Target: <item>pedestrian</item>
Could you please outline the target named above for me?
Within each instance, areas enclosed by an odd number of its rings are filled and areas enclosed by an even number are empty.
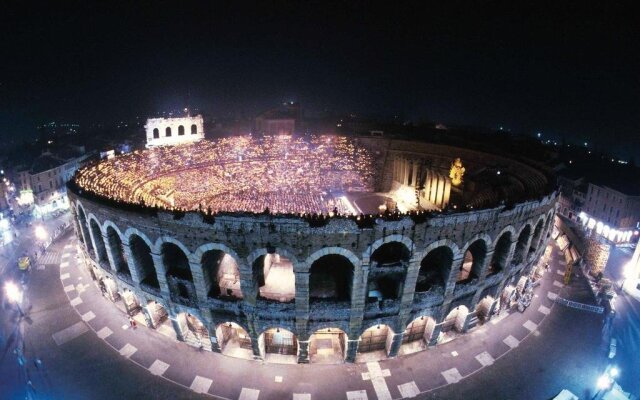
[[[130,316],[129,319],[130,324],[131,328],[135,330],[137,327],[136,321]]]

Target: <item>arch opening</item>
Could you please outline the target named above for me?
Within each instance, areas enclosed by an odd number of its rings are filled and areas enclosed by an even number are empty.
[[[387,325],[383,324],[371,327],[364,331],[359,338],[356,362],[364,362],[381,360],[387,358],[388,352],[392,343],[394,334],[393,330]]]
[[[430,251],[422,260],[416,284],[415,292],[426,292],[431,290],[435,287],[444,289],[452,267],[453,257],[454,256],[450,247],[445,246],[441,246]]]
[[[95,252],[91,243],[91,237],[89,231],[87,222],[86,215],[82,207],[78,207],[78,214],[79,224],[81,232],[79,232],[81,241],[84,243],[85,247],[91,258],[95,258]]]
[[[404,264],[408,262],[410,258],[410,250],[401,242],[394,241],[392,242],[384,243],[373,252],[370,258],[372,266],[375,264],[382,267],[390,267]]]
[[[95,254],[97,254],[97,261],[102,268],[108,269],[109,262],[104,241],[101,230],[97,222],[93,219],[90,219],[90,225],[91,233],[93,238],[93,242],[95,246]]]
[[[335,254],[328,254],[319,258],[313,262],[310,269],[309,284],[309,293],[310,301],[324,300],[345,301],[350,300],[351,295],[354,267],[349,259],[341,255]]]
[[[178,135],[181,136],[185,135],[185,129],[183,125],[179,125],[178,130]]]
[[[318,330],[311,335],[309,342],[309,354],[311,363],[326,364],[336,364],[343,363],[346,356],[346,352],[348,343],[348,338],[345,332],[337,328],[328,328]]]
[[[216,328],[216,338],[222,354],[232,357],[246,359],[253,359],[253,350],[250,336],[244,328],[233,322],[220,323]]]
[[[296,336],[291,332],[285,329],[279,328],[273,328],[267,330],[260,335],[259,340],[260,349],[266,362],[281,363],[297,363],[297,357],[298,345]]]
[[[535,227],[530,245],[529,250],[529,254],[534,254],[537,249],[538,248],[542,233],[543,227],[543,220],[539,220]]]
[[[130,270],[126,258],[122,242],[119,235],[116,231],[112,226],[108,226],[106,230],[107,240],[112,254],[113,266],[116,271],[125,275],[130,278],[131,276]]]
[[[507,261],[511,245],[512,239],[511,232],[507,231],[502,234],[496,243],[493,256],[489,268],[488,275],[493,275],[502,271],[507,267]]]
[[[159,130],[158,128],[154,128],[153,131],[153,137],[154,139],[158,139],[160,137]]]
[[[194,347],[211,351],[211,342],[208,330],[199,318],[189,313],[183,312],[176,315],[176,320],[180,326],[183,338],[186,343]]]
[[[257,258],[253,264],[253,269],[254,279],[258,286],[258,294],[260,298],[285,303],[295,301],[295,276],[292,262],[287,258],[282,256],[275,252],[271,252]]]
[[[165,136],[167,137],[171,137],[172,135],[171,129],[170,127],[166,127],[165,132]]]
[[[153,300],[149,300],[146,306],[146,309],[151,327],[155,329],[159,332],[171,338],[176,339],[176,333],[172,325],[167,311],[163,305]]]
[[[516,265],[520,264],[524,262],[527,251],[527,245],[531,233],[531,229],[530,225],[526,225],[519,235],[518,238],[512,262],[512,264]]]
[[[193,135],[197,134],[197,128],[196,124],[192,124],[190,128],[191,132],[192,136]]]
[[[479,277],[482,271],[487,251],[486,243],[482,240],[477,240],[470,245],[465,253],[464,257],[457,279],[457,283],[467,283]]]
[[[400,350],[399,355],[409,354],[424,350],[427,348],[436,324],[435,320],[433,318],[425,316],[420,316],[409,323],[406,328],[403,334],[402,343]]]
[[[154,289],[159,290],[159,283],[150,248],[144,240],[139,236],[134,234],[130,237],[129,241],[134,265],[139,273],[139,278],[143,288],[146,286]]]
[[[118,291],[116,282],[109,276],[105,275],[98,279],[98,285],[101,291],[103,296],[107,298],[113,302],[120,300],[120,295]]]
[[[438,341],[444,343],[454,339],[460,334],[465,332],[466,328],[466,322],[469,312],[468,308],[464,305],[460,305],[451,310],[443,322],[442,321],[441,332],[442,337]]]
[[[209,250],[204,253],[201,260],[206,288],[208,293],[208,297],[213,298],[242,299],[243,297],[240,285],[240,273],[236,261],[228,254],[220,250]]]

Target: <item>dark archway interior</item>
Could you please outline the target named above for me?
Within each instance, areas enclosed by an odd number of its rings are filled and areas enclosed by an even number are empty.
[[[78,212],[80,229],[81,229],[83,238],[83,242],[85,245],[91,257],[95,257],[95,253],[91,243],[91,239],[87,224],[86,216],[83,209],[79,208]]]
[[[402,242],[390,242],[382,245],[372,253],[371,257],[371,261],[376,263],[381,266],[397,264],[401,262],[408,262],[410,258],[410,251]]]
[[[143,239],[136,235],[132,235],[129,242],[133,259],[138,268],[139,273],[141,273],[141,282],[155,288],[159,288],[159,284],[150,249],[146,242]]]
[[[178,135],[184,135],[185,133],[185,129],[183,125],[180,125],[178,128]]]
[[[490,266],[489,275],[497,273],[505,269],[507,265],[506,266],[507,259],[511,245],[512,238],[511,232],[504,232],[500,237],[497,242],[495,246],[493,257]]]
[[[93,235],[93,239],[95,243],[97,253],[99,262],[108,264],[108,258],[105,245],[104,244],[104,240],[100,229],[96,221],[92,219],[90,222],[91,232]]]
[[[309,285],[309,297],[312,299],[318,299],[349,300],[351,296],[351,289],[353,277],[353,265],[346,257],[335,254],[328,254],[314,261],[310,268]]]
[[[194,124],[192,124],[190,130],[191,128],[191,134],[194,135],[192,134],[197,134],[197,126]]]
[[[527,225],[521,232],[518,238],[513,258],[513,264],[519,264],[523,262],[527,252],[527,248],[526,248],[529,237],[531,233],[531,226]]]
[[[482,240],[477,240],[470,245],[465,253],[464,259],[457,279],[457,283],[464,283],[480,277],[482,267],[483,266],[487,251],[486,243]]]
[[[543,226],[543,222],[541,219],[536,225],[531,242],[529,250],[529,253],[532,253],[536,251],[541,237]]]
[[[220,250],[209,250],[202,255],[202,263],[204,279],[207,286],[208,296],[213,298],[221,296],[226,297],[240,297],[239,288],[240,273],[236,261],[226,253]]]
[[[186,255],[176,244],[170,243],[164,243],[161,248],[162,260],[167,274],[183,280],[193,281],[189,263]]]
[[[453,258],[453,252],[449,247],[441,246],[429,252],[422,260],[416,285],[416,292],[424,292],[428,291],[435,286],[444,287],[448,278],[452,266]]]
[[[125,274],[130,275],[130,270],[126,259],[125,259],[122,242],[119,235],[113,227],[109,226],[107,229],[107,238],[112,254],[113,261],[115,265],[114,266],[117,272],[121,272]]]
[[[171,129],[172,128],[168,127],[165,129],[165,133],[166,137],[170,137],[171,135]]]
[[[153,131],[153,138],[158,139],[160,136],[158,128],[154,128]]]
[[[390,274],[379,274],[370,277],[368,287],[368,297],[369,301],[373,301],[394,300],[399,299],[402,295],[403,284],[405,275],[404,273],[392,273]]]

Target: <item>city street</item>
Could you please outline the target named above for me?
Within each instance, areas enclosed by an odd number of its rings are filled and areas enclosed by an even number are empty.
[[[36,395],[58,398],[89,398],[104,399],[152,396],[156,398],[198,398],[197,391],[228,399],[279,399],[288,398],[335,399],[344,398],[391,399],[412,397],[427,398],[550,398],[565,387],[584,398],[593,396],[596,379],[606,363],[600,344],[602,315],[555,305],[551,297],[557,296],[592,304],[592,297],[583,279],[574,276],[569,287],[561,288],[563,261],[557,250],[552,251],[551,267],[535,290],[532,305],[524,312],[503,313],[486,324],[455,340],[420,353],[377,363],[332,365],[280,365],[230,358],[217,353],[203,352],[142,326],[135,330],[128,329],[127,316],[102,295],[74,254],[76,239],[70,234],[53,244],[48,253],[52,263],[31,272],[26,317],[22,324],[25,340],[25,366]],[[27,377],[16,361],[11,339],[4,346],[2,390],[13,398],[24,398]],[[5,332],[15,328],[17,313],[4,313],[14,318],[4,321]],[[378,372],[381,378],[367,379]]]

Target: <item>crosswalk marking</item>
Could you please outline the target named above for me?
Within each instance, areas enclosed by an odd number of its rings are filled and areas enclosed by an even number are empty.
[[[347,400],[368,400],[367,394],[366,390],[358,390],[356,391],[350,391],[346,392]],[[241,400],[246,400],[244,399],[238,399]]]
[[[100,339],[104,339],[114,333],[113,332],[109,327],[103,327],[103,328],[98,331],[97,330],[97,335]]]
[[[549,292],[548,291],[547,296],[550,300],[555,300],[557,298],[557,294],[553,292]]]
[[[82,317],[83,321],[88,322],[92,320],[96,317],[94,313],[92,311],[88,311],[88,312],[82,315]]]
[[[488,366],[493,364],[495,360],[494,359],[487,351],[486,351],[479,354],[475,357],[478,362],[483,366]]]
[[[462,376],[457,369],[458,368],[451,368],[451,369],[441,372],[441,373],[449,385],[450,384],[459,382],[463,378]]]
[[[65,274],[61,274],[60,277],[61,280],[65,280],[69,278],[70,276],[70,274],[68,273],[63,273]]]
[[[511,335],[510,335],[502,341],[511,348],[514,348],[518,346],[520,341]]]
[[[416,381],[412,381],[407,383],[399,385],[398,384],[398,389],[400,393],[403,398],[412,398],[418,396],[420,393],[420,391],[415,382]]]
[[[529,320],[522,325],[526,328],[526,329],[532,332],[536,330],[537,328],[537,324]]]
[[[148,369],[153,375],[157,375],[159,376],[164,374],[169,367],[170,365],[160,360],[156,359],[154,362]]]
[[[137,348],[132,345],[128,343],[119,350],[120,355],[121,355],[128,358],[132,356],[137,350]]]
[[[238,399],[239,400],[257,400],[259,396],[260,391],[256,389],[246,388],[242,388],[240,395]]]
[[[550,313],[550,309],[547,307],[541,305],[538,309],[538,311],[546,315],[548,315]]]
[[[293,400],[311,400],[311,394],[309,393],[293,393]]]
[[[209,390],[211,386],[213,381],[210,379],[199,376],[196,376],[193,381],[190,387],[190,389],[197,393],[207,393]]]
[[[80,297],[76,297],[70,301],[70,304],[75,307],[76,306],[83,303],[83,301]]]
[[[80,321],[60,331],[53,334],[52,337],[58,346],[60,346],[65,343],[74,339],[85,333],[89,330],[84,322]]]

